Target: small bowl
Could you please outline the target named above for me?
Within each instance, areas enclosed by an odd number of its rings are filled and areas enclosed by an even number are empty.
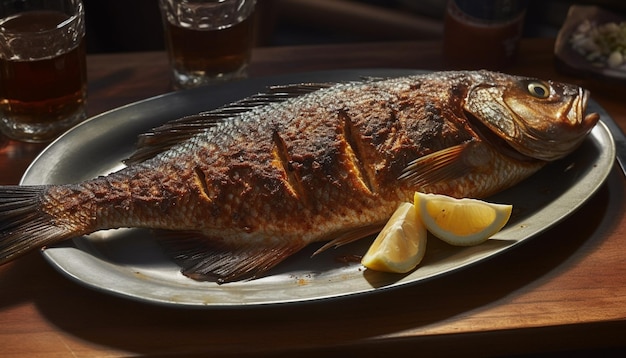
[[[572,48],[569,42],[571,36],[576,30],[580,24],[586,20],[597,23],[598,26],[606,23],[613,22],[619,23],[626,20],[622,16],[595,6],[588,6],[572,5],[569,9],[567,17],[558,34],[556,41],[554,50],[556,62],[556,68],[561,71],[570,75],[583,76],[621,81],[626,81],[626,71],[605,66],[599,66],[589,61],[582,55]]]

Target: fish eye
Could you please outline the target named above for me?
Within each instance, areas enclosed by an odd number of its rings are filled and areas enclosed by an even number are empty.
[[[548,98],[550,93],[548,86],[541,82],[529,82],[527,88],[529,93],[533,96],[542,99]]]

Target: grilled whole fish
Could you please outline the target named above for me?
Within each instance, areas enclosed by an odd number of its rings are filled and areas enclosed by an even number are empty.
[[[589,92],[575,86],[484,71],[435,73],[391,79],[374,79],[338,84],[304,84],[278,87],[218,109],[170,122],[140,137],[137,151],[120,171],[81,183],[49,186],[0,186],[0,263],[7,262],[31,250],[106,228],[137,227],[167,230],[160,240],[187,277],[224,282],[256,277],[312,242],[328,241],[320,250],[350,242],[379,231],[401,201],[411,201],[416,190],[460,197],[485,197],[514,185],[547,164],[572,152],[597,122],[598,114],[585,114]]]

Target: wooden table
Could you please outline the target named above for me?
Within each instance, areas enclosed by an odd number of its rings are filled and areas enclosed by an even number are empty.
[[[248,309],[216,309],[198,310],[176,309],[135,302],[90,290],[63,277],[47,264],[38,252],[0,267],[0,356],[77,357],[147,355],[226,355],[318,356],[329,352],[374,355],[408,351],[412,356],[448,355],[461,352],[464,356],[524,354],[540,352],[624,348],[626,343],[626,196],[623,177],[616,166],[606,182],[595,196],[570,218],[544,234],[504,254],[472,267],[428,282],[372,295],[297,305]],[[439,42],[404,42],[398,43],[341,45],[258,49],[254,52],[251,76],[346,68],[403,68],[440,69],[444,67]],[[163,52],[88,56],[89,113],[93,115],[138,100],[169,91],[166,57]],[[592,90],[592,95],[622,127],[626,128],[625,88],[569,77],[554,72],[551,39],[523,40],[519,61],[509,72],[583,83]],[[44,146],[10,142],[0,147],[0,184],[17,184],[26,166]]]

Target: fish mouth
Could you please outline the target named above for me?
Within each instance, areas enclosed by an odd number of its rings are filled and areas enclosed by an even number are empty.
[[[581,126],[586,135],[586,131],[590,130],[597,122],[599,118],[599,114],[594,112],[585,114],[588,104],[590,96],[590,91],[583,88],[578,88],[578,94],[575,98],[572,105],[569,110],[566,117],[568,121],[571,125],[576,127]]]
[[[593,128],[599,120],[600,116],[598,113],[594,112],[586,113],[587,112],[591,91],[578,87],[578,95],[573,99],[573,103],[568,112],[565,121],[570,124],[569,133],[563,133],[563,137],[570,140],[563,140],[563,146],[562,150],[564,153],[562,156],[572,151],[583,141],[586,136]]]

